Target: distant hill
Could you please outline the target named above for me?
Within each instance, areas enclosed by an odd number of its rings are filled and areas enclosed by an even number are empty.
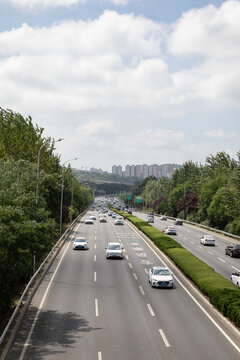
[[[98,173],[81,170],[73,169],[74,175],[78,180],[84,183],[86,182],[101,183],[116,183],[121,184],[132,185],[136,182],[141,182],[143,179],[135,177],[122,177],[108,173],[104,173],[100,174]]]

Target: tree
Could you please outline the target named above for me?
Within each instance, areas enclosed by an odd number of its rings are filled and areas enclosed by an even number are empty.
[[[210,180],[204,184],[202,186],[200,194],[200,205],[199,212],[200,220],[203,221],[207,219],[208,217],[208,209],[214,196],[221,187],[227,184],[227,177],[224,175],[219,175],[219,176],[215,178]]]
[[[188,215],[193,213],[196,214],[198,210],[199,198],[199,196],[195,194],[188,193],[185,197],[183,197],[179,200],[177,204],[177,208],[178,212],[183,211],[184,215],[185,219],[187,216]]]
[[[226,187],[222,187],[217,190],[217,191],[213,197],[211,202],[207,210],[208,216],[210,222],[210,226],[215,228],[224,229],[225,227],[228,223],[230,219],[230,218],[227,214],[226,208],[225,197],[227,189]]]

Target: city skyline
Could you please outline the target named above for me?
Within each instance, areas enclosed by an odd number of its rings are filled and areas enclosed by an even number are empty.
[[[182,165],[174,164],[164,164],[160,165],[156,164],[146,165],[148,164],[143,164],[131,165],[127,164],[126,166],[125,164],[125,169],[124,171],[122,165],[113,165],[112,168],[112,174],[124,177],[132,177],[145,178],[151,176],[153,176],[157,178],[166,177],[171,178],[173,173],[176,169],[177,168],[181,166]]]

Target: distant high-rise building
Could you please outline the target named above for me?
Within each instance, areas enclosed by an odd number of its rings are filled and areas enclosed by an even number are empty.
[[[131,165],[130,168],[130,175],[131,177],[135,177],[136,176],[135,173],[135,165]]]
[[[119,165],[117,167],[117,174],[118,176],[122,176],[122,167],[123,166]]]
[[[138,178],[142,177],[141,174],[141,165],[136,165],[135,174],[136,172],[136,177],[140,177]]]
[[[143,166],[143,178],[145,178],[149,176],[149,166],[145,164]]]
[[[115,175],[117,174],[117,167],[118,166],[114,165],[112,167],[112,174]]]
[[[112,168],[112,174],[115,175],[122,176],[122,167],[121,165],[115,166],[117,165],[113,165]]]
[[[131,168],[130,165],[126,165],[125,168],[125,175],[126,177],[130,177],[131,172]]]

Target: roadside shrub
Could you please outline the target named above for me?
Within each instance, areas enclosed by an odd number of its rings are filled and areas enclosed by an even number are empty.
[[[226,316],[239,327],[240,327],[240,293],[238,289],[236,288],[232,289],[226,288],[228,289],[225,288],[221,289],[217,289],[210,291],[209,296],[210,302],[214,305],[221,311],[224,316]]]

